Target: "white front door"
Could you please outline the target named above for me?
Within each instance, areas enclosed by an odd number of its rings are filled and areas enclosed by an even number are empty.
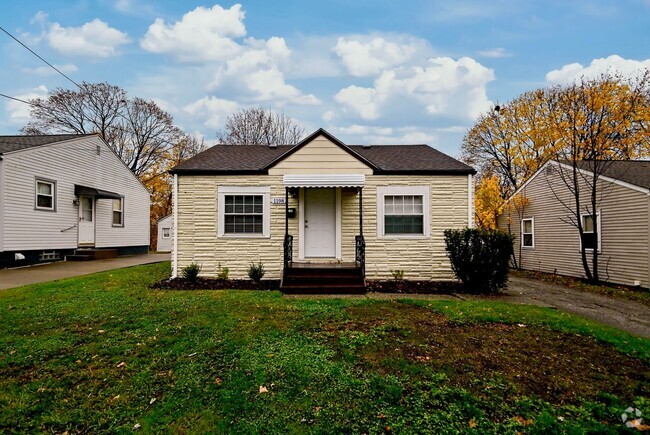
[[[79,196],[79,212],[78,235],[78,245],[87,245],[87,246],[95,244],[95,201],[93,197],[87,196]]]
[[[306,189],[304,197],[304,239],[304,253],[305,257],[332,258],[336,257],[336,194],[335,189],[329,188],[317,188],[315,189]]]

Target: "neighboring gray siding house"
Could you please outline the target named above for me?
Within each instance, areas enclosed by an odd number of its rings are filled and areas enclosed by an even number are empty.
[[[169,215],[158,220],[157,225],[157,252],[170,252],[172,247],[171,241],[172,221],[172,215]]]
[[[598,181],[597,239],[585,241],[599,248],[599,278],[604,281],[633,286],[650,287],[650,255],[649,250],[650,232],[650,161],[612,161]],[[528,204],[522,207],[516,207],[517,200],[508,200],[503,214],[497,219],[499,228],[511,231],[515,236],[515,255],[520,268],[578,277],[585,277],[580,254],[581,242],[577,228],[569,223],[570,213],[562,203],[571,204],[573,197],[562,180],[560,172],[569,170],[568,166],[551,160],[541,168],[512,196],[526,199]],[[587,230],[593,226],[586,207],[581,219]],[[589,201],[589,191],[583,181],[581,187],[582,202]],[[591,173],[587,162],[581,162],[581,173],[588,177]],[[591,266],[591,250],[587,256]]]
[[[147,252],[149,243],[149,193],[144,186],[98,135],[41,135],[37,136],[0,136],[0,267],[9,267],[62,259],[79,247],[116,248],[119,254]]]

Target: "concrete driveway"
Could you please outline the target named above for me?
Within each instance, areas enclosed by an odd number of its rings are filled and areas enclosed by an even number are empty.
[[[0,270],[0,290],[27,285],[34,284],[95,273],[115,269],[165,261],[169,261],[171,257],[169,253],[165,254],[149,254],[121,257],[110,259],[79,262],[60,262],[13,269]]]
[[[632,334],[650,339],[650,307],[637,302],[617,299],[603,295],[578,290],[533,279],[515,276],[511,274],[509,280],[508,287],[502,300],[513,303],[529,304],[550,307],[576,314],[626,331]]]

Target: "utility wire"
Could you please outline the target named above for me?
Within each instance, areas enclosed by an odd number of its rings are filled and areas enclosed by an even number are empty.
[[[49,62],[39,55],[29,47],[6,30],[0,25],[0,30],[1,30],[34,55],[61,75],[78,87],[81,88],[81,86],[64,73],[57,68]]]
[[[39,107],[39,105],[35,103],[30,102],[22,99],[10,96],[3,93],[0,93],[0,96],[5,98],[17,101],[28,105],[33,106]]]

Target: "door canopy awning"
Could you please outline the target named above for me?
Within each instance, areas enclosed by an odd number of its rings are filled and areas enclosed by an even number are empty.
[[[93,196],[97,198],[116,199],[120,199],[123,197],[116,193],[95,188],[75,184],[75,196],[81,196],[79,195],[88,196]]]
[[[365,183],[365,174],[298,174],[296,175],[284,175],[283,179],[285,187],[310,187],[314,188],[323,187],[363,187]]]

